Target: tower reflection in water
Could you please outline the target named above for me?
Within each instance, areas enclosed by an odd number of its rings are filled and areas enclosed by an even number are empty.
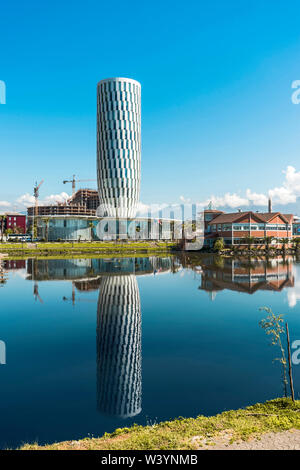
[[[98,410],[103,413],[124,418],[132,417],[138,415],[142,409],[142,355],[141,332],[141,304],[137,276],[142,275],[161,273],[170,271],[175,261],[171,258],[133,258],[116,261],[107,262],[105,267],[110,274],[102,277],[99,293],[97,316],[97,400]]]
[[[136,276],[132,274],[124,275],[106,276],[102,279],[98,303],[97,330],[97,402],[99,411],[124,418],[135,416],[141,412],[142,383],[141,362],[141,307],[139,291]]]
[[[72,296],[68,292],[62,297],[63,303],[70,302],[74,305],[81,304],[82,310],[86,302],[97,302],[97,324],[96,328],[97,348],[97,408],[101,413],[116,417],[130,417],[138,415],[142,409],[142,376],[141,355],[142,351],[141,332],[141,305],[137,277],[171,272],[175,273],[183,267],[193,270],[201,276],[200,289],[216,295],[218,291],[231,289],[248,294],[253,294],[259,290],[271,290],[276,292],[286,288],[294,289],[293,258],[251,261],[244,259],[230,259],[207,255],[200,257],[189,255],[170,257],[135,257],[121,258],[42,260],[27,260],[27,279],[35,283],[34,295],[38,295],[38,283],[53,280],[72,280]],[[84,292],[99,290],[98,299],[84,297]]]
[[[132,257],[127,258],[52,260],[28,260],[27,269],[27,279],[34,281],[38,292],[38,282],[49,280],[72,280],[72,295],[63,296],[62,300],[72,302],[73,306],[80,302],[93,301],[75,295],[75,287],[78,292],[99,290],[97,309],[97,406],[99,412],[116,417],[128,418],[138,415],[142,409],[142,376],[141,309],[140,295],[136,276],[153,275],[174,271],[179,267],[174,257]]]

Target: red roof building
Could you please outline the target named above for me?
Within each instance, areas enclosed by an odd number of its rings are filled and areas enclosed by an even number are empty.
[[[223,238],[226,245],[249,244],[249,237],[252,244],[265,244],[267,239],[270,244],[280,244],[281,239],[288,239],[289,241],[296,236],[300,236],[295,231],[294,226],[294,216],[291,214],[283,214],[279,212],[272,212],[264,213],[248,211],[246,212],[222,213],[215,211],[205,211],[211,219],[205,223],[205,246],[212,246],[214,242],[217,238]]]

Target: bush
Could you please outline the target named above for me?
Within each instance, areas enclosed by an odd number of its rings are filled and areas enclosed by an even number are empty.
[[[218,252],[223,250],[224,248],[224,242],[223,238],[219,238],[215,241],[214,246],[214,250]]]

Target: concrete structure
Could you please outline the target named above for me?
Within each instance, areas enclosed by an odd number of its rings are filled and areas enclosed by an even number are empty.
[[[96,210],[99,205],[99,200],[98,191],[96,190],[86,188],[84,189],[79,189],[69,200],[64,203],[59,203],[55,205],[46,205],[38,206],[38,217],[56,216],[54,215],[63,216],[96,216]],[[31,223],[31,219],[34,217],[35,211],[35,207],[28,207],[27,211],[28,221],[29,225]]]
[[[93,189],[85,188],[76,191],[76,193],[70,198],[69,203],[72,206],[79,206],[77,207],[85,206],[87,210],[90,210],[95,211],[93,215],[97,214],[96,213],[96,209],[98,208],[99,204],[99,198],[98,191]]]
[[[112,78],[99,81],[97,89],[97,176],[100,206],[98,215],[104,217],[131,218],[135,217],[139,200],[141,168],[141,87],[140,83],[134,80],[125,78]]]

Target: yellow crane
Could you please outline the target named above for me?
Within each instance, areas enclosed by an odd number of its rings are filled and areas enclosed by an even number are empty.
[[[74,196],[75,192],[75,186],[76,182],[81,182],[92,181],[96,181],[96,179],[78,179],[77,181],[74,174],[72,180],[65,180],[64,179],[63,184],[70,183],[72,183],[72,193]]]

